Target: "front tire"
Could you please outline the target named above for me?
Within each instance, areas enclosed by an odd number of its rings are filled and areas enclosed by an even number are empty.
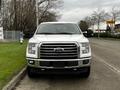
[[[88,78],[90,75],[90,67],[87,67],[86,70],[86,72],[82,73],[82,77],[84,78]]]
[[[27,74],[29,78],[33,78],[35,75],[36,74],[32,72],[32,68],[31,67],[27,67]]]

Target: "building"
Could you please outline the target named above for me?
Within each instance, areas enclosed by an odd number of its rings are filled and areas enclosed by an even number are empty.
[[[0,27],[0,40],[3,40],[4,38],[3,31],[3,27]]]
[[[120,24],[116,24],[115,27],[115,32],[120,32]]]

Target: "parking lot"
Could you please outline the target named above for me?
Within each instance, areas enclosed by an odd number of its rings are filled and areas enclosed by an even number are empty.
[[[112,40],[94,39],[90,39],[91,44],[92,48],[92,57],[93,55],[92,61],[91,74],[89,78],[87,79],[81,78],[77,76],[42,76],[35,78],[31,79],[26,75],[23,79],[15,89],[16,90],[120,90],[120,41],[118,40]]]

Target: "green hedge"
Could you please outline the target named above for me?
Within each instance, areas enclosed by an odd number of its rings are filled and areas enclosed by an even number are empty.
[[[100,33],[99,36],[103,38],[116,38],[120,39],[120,34],[118,35],[113,35],[110,33]],[[94,33],[94,37],[98,37],[98,33]]]

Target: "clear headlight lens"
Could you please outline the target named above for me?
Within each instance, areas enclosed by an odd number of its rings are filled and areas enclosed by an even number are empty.
[[[86,54],[89,53],[90,49],[90,46],[88,42],[84,43],[80,43],[82,44],[82,49],[81,47],[82,51],[82,54]]]
[[[35,54],[36,50],[35,46],[36,48],[36,44],[34,43],[29,43],[28,48],[28,53],[31,54]]]

